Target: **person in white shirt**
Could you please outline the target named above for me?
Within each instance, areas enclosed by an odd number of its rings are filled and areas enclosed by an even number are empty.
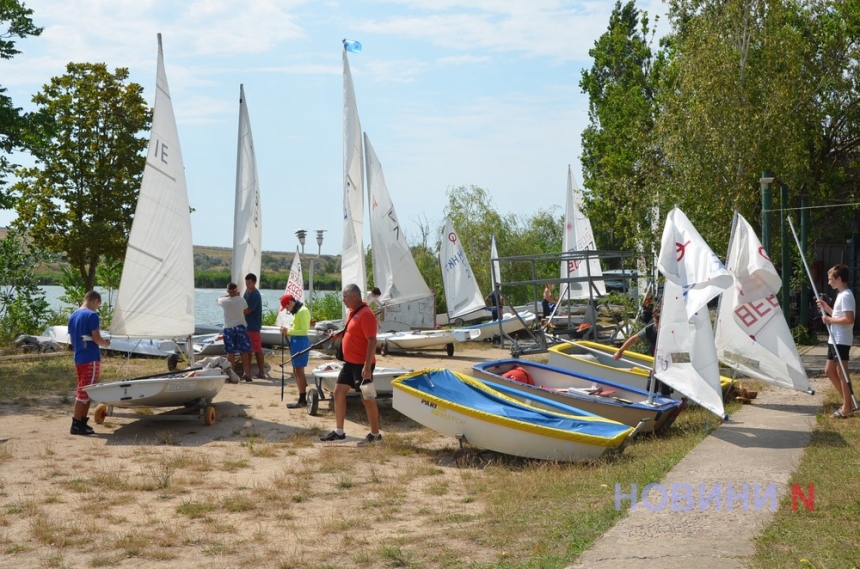
[[[245,299],[240,295],[236,283],[230,282],[227,286],[226,294],[216,299],[217,304],[222,308],[224,315],[224,326],[222,333],[225,351],[232,367],[235,363],[235,353],[240,353],[243,370],[242,379],[247,382],[252,382],[250,373],[251,343],[248,334],[244,310],[248,307]]]
[[[855,299],[852,291],[848,288],[849,268],[843,264],[837,264],[828,271],[828,284],[839,292],[832,308],[825,300],[820,299],[816,302],[823,313],[822,320],[828,326],[830,333],[828,343],[828,355],[825,367],[825,373],[832,383],[837,392],[842,396],[842,406],[832,414],[833,418],[846,418],[852,415],[855,410],[849,379],[844,376],[839,360],[846,363],[849,359],[849,352],[853,342],[853,327],[855,320]]]

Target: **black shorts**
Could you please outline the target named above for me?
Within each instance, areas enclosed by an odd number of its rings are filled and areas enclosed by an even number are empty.
[[[828,344],[828,349],[827,360],[837,360],[836,351],[838,349],[839,359],[843,361],[848,361],[849,359],[850,345],[836,345],[834,350],[834,344]]]
[[[362,381],[362,371],[364,364],[353,364],[345,361],[336,381],[337,384],[347,385],[358,391],[360,390],[360,385]],[[371,367],[372,372],[375,368],[375,362]]]

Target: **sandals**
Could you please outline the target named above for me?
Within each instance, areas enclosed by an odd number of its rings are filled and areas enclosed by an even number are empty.
[[[839,419],[846,419],[850,417],[851,416],[850,414],[846,415],[841,413],[841,410],[837,409],[831,416],[832,418]]]

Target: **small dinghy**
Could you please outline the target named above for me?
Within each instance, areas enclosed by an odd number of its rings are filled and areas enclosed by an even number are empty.
[[[520,391],[502,386],[493,386],[479,379],[445,369],[421,371],[399,377],[392,382],[394,408],[419,423],[442,434],[454,437],[478,447],[518,457],[562,461],[581,461],[598,459],[610,450],[620,451],[636,430],[630,427],[536,395],[525,398]]]
[[[392,348],[408,351],[421,349],[445,347],[448,356],[454,356],[454,343],[473,340],[481,334],[476,330],[470,330],[461,329],[457,330],[423,330],[383,333],[377,335],[377,341],[382,355],[387,355]]]
[[[469,326],[461,327],[455,330],[469,333],[474,332],[478,334],[472,334],[472,341],[487,340],[499,335],[499,331],[500,325],[504,334],[509,335],[515,332],[531,327],[536,320],[536,316],[530,312],[524,312],[517,314],[505,313],[500,321],[495,320]]]
[[[230,369],[230,365],[226,358],[208,358],[201,361],[203,367],[186,370],[180,373],[175,372],[92,385],[84,388],[90,399],[98,404],[94,410],[94,419],[97,424],[103,423],[106,416],[113,415],[113,408],[172,407],[183,407],[190,410],[196,410],[207,426],[215,423],[215,410],[211,403],[215,396],[219,393],[229,376],[234,384],[240,380]]]
[[[526,394],[535,394],[634,427],[646,420],[641,432],[661,432],[670,426],[680,412],[681,402],[674,399],[654,395],[651,403],[647,403],[648,395],[647,391],[610,382],[602,379],[525,360],[508,359],[480,363],[473,366],[476,377],[519,390]]]
[[[654,358],[647,355],[626,351],[620,360],[614,360],[615,347],[588,341],[570,341],[549,347],[549,365],[555,367],[598,378],[614,383],[647,391],[651,371],[654,365]],[[722,375],[720,381],[724,394],[733,380]]]
[[[316,415],[318,408],[319,401],[326,399],[325,390],[333,394],[338,376],[343,366],[343,362],[331,362],[316,367],[311,372],[316,388],[308,390],[308,414]],[[412,369],[376,367],[373,373],[373,382],[378,397],[392,397],[392,381],[399,376],[411,373]]]

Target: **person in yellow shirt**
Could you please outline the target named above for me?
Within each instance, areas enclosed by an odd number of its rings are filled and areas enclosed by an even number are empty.
[[[306,398],[307,382],[305,372],[309,359],[310,340],[308,336],[311,316],[309,310],[302,302],[297,300],[291,294],[284,294],[280,300],[281,306],[294,316],[292,328],[281,326],[281,333],[289,338],[290,353],[292,357],[291,363],[299,394],[298,402],[287,404],[287,408],[294,409],[306,406],[307,402]],[[302,351],[306,352],[297,356]]]

